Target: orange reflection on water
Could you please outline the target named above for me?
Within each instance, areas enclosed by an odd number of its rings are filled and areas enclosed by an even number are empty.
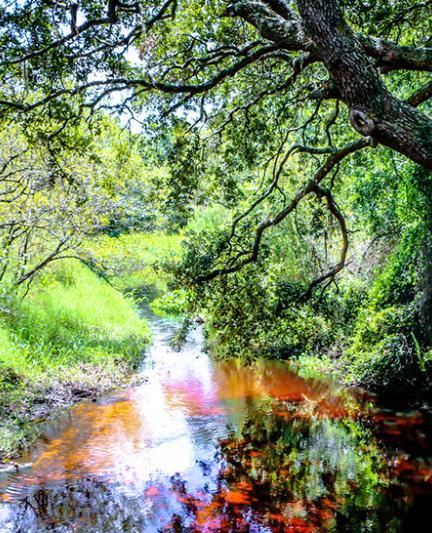
[[[209,417],[225,415],[233,410],[242,409],[242,403],[267,398],[304,404],[304,410],[296,412],[296,416],[312,414],[333,417],[341,417],[349,415],[345,398],[336,395],[328,384],[308,382],[290,371],[285,364],[267,362],[245,367],[235,362],[225,362],[207,370],[212,376],[201,375],[194,369],[190,372],[181,371],[179,380],[174,368],[169,372],[156,373],[157,378],[136,388],[125,391],[120,397],[99,403],[83,403],[72,409],[69,422],[63,431],[42,448],[34,452],[35,460],[31,472],[21,479],[26,484],[77,478],[90,474],[104,475],[113,480],[120,480],[124,483],[148,480],[152,472],[159,468],[164,472],[169,457],[164,453],[179,453],[181,458],[186,448],[190,456],[185,462],[193,462],[192,434],[187,422],[188,418],[200,416]],[[278,407],[279,416],[289,416],[285,410]]]
[[[30,475],[26,478],[26,482],[37,482],[54,481],[91,474],[101,474],[109,472],[112,476],[125,463],[124,458],[130,454],[134,455],[140,447],[142,442],[146,437],[145,425],[135,402],[130,397],[107,404],[85,403],[77,406],[73,409],[69,426],[56,438],[52,439],[35,461]]]
[[[218,387],[219,400],[254,399],[270,398],[293,403],[302,402],[311,402],[320,414],[337,417],[347,416],[351,412],[352,402],[349,408],[347,404],[347,399],[353,400],[349,395],[338,395],[336,389],[328,383],[311,380],[305,380],[290,370],[286,363],[271,361],[262,361],[254,365],[244,366],[234,362],[227,362],[217,366],[214,377]]]

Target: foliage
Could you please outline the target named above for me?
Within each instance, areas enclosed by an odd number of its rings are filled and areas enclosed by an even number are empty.
[[[182,234],[169,234],[157,231],[150,233],[142,233],[132,232],[114,237],[106,235],[101,235],[87,241],[83,247],[82,254],[90,264],[92,264],[105,275],[114,286],[123,291],[132,290],[140,291],[144,290],[148,292],[156,290],[161,292],[166,291],[172,277],[170,266],[176,263],[180,257]]]
[[[388,173],[395,172],[395,162],[390,159],[363,160],[363,165],[375,165],[375,171],[365,172],[365,167],[349,167],[350,176],[338,185],[344,193],[344,208],[351,226],[349,268],[339,283],[329,285],[325,291],[316,291],[311,300],[302,300],[310,279],[319,274],[324,261],[331,263],[332,245],[326,220],[318,204],[311,202],[298,211],[296,225],[284,224],[274,229],[264,240],[258,261],[231,275],[213,279],[205,285],[194,281],[211,268],[223,253],[233,214],[219,207],[205,209],[191,219],[185,230],[184,251],[178,277],[180,283],[188,282],[193,295],[189,297],[194,307],[203,310],[206,319],[209,345],[218,357],[240,356],[247,360],[260,356],[299,359],[305,368],[329,371],[388,396],[396,397],[403,393],[407,399],[429,394],[431,369],[429,358],[431,339],[428,328],[430,319],[428,299],[429,286],[425,280],[428,268],[429,216],[425,194],[428,175],[411,166],[398,163],[399,181],[389,180]],[[383,180],[390,185],[385,198],[381,195]],[[250,228],[244,227],[246,237]]]
[[[153,300],[151,304],[151,308],[157,315],[170,317],[171,316],[179,316],[187,313],[190,306],[188,300],[188,292],[180,289],[176,290],[173,290]]]
[[[0,279],[9,285],[31,283],[33,276],[51,262],[62,257],[80,254],[80,244],[90,236],[126,227],[133,228],[138,222],[143,225],[156,215],[149,212],[143,190],[148,175],[138,143],[134,141],[114,123],[100,117],[97,134],[85,127],[76,127],[70,135],[73,148],[58,146],[51,140],[31,140],[23,130],[16,126],[5,129],[0,136],[1,157],[0,166],[0,239],[2,246],[0,257]]]
[[[16,304],[15,311],[15,318],[11,320],[13,327],[20,332],[20,340],[36,345],[43,346],[47,344],[52,346],[51,356],[57,357],[55,347],[56,343],[61,347],[60,362],[65,363],[78,356],[90,360],[98,357],[99,353],[104,355],[109,352],[123,354],[137,360],[142,352],[142,339],[149,336],[148,328],[138,316],[132,301],[112,288],[103,280],[98,278],[85,266],[73,259],[61,263],[56,269],[44,274],[38,285],[25,300]],[[37,361],[37,353],[32,355]]]

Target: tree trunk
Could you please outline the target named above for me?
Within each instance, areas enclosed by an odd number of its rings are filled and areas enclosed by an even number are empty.
[[[345,21],[337,0],[296,0],[306,32],[317,48],[322,59],[350,112],[350,119],[354,128],[362,134],[370,136],[378,142],[391,148],[405,155],[412,160],[432,170],[432,120],[411,106],[395,98],[387,89],[380,75],[371,63],[357,37]]]

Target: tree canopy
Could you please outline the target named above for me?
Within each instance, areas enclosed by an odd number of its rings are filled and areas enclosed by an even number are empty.
[[[317,286],[330,284],[349,261],[350,232],[340,197],[341,171],[351,176],[356,164],[375,165],[376,158],[360,156],[362,152],[389,149],[395,167],[411,161],[428,173],[432,166],[432,120],[428,114],[432,97],[431,3],[399,0],[390,3],[332,0],[187,1],[169,0],[159,3],[85,0],[76,4],[31,0],[5,3],[1,8],[0,107],[3,123],[18,125],[31,142],[42,142],[52,154],[76,147],[75,130],[84,120],[97,129],[102,113],[117,114],[122,125],[138,124],[153,149],[152,160],[170,166],[168,185],[172,192],[169,199],[179,212],[199,201],[217,201],[232,209],[231,223],[213,249],[211,262],[202,262],[189,272],[196,281],[207,281],[224,274],[233,273],[258,260],[266,233],[297,212],[301,205],[313,198],[327,211],[330,221],[329,232],[340,250],[330,254],[312,278],[302,297],[308,300]],[[413,184],[420,190],[429,179]],[[10,161],[5,159],[6,178]]]
[[[287,218],[307,196],[321,198],[341,231],[341,248],[338,260],[312,282],[310,289],[335,275],[345,266],[349,242],[346,221],[331,191],[335,176],[343,162],[358,151],[385,146],[427,169],[432,169],[432,121],[428,114],[432,86],[429,73],[432,69],[431,24],[431,2],[394,1],[390,3],[334,0],[187,1],[169,0],[160,3],[86,0],[74,4],[31,0],[24,2],[9,1],[1,6],[0,103],[3,119],[31,125],[33,132],[49,141],[56,137],[67,144],[66,130],[82,118],[90,122],[102,111],[117,112],[123,121],[138,121],[151,136],[161,124],[198,139],[199,149],[184,157],[182,171],[190,176],[184,188],[197,188],[210,154],[223,153],[224,176],[249,168],[261,169],[267,185],[234,221],[226,244],[236,238],[239,224],[272,195],[281,193],[283,177],[294,173],[288,162],[295,157],[306,171],[303,179],[291,178],[299,187],[254,229],[251,244],[201,276],[205,279],[235,271],[257,259],[264,232]],[[198,156],[203,171],[192,163]],[[239,157],[229,156],[228,151],[239,153]]]
[[[128,3],[112,0],[107,3],[91,1],[76,3],[36,2],[10,2],[2,7],[2,107],[21,111],[30,111],[53,102],[66,106],[71,96],[79,96],[75,106],[94,108],[118,91],[125,94],[118,105],[127,109],[152,89],[169,96],[170,109],[177,108],[197,97],[202,111],[206,112],[206,103],[218,101],[226,106],[239,100],[239,94],[212,91],[228,79],[237,78],[230,85],[237,87],[236,93],[248,93],[239,110],[252,106],[267,95],[280,94],[283,99],[292,103],[330,99],[343,102],[347,107],[352,128],[376,142],[388,146],[427,167],[431,167],[431,127],[429,117],[414,109],[431,97],[432,87],[424,75],[431,70],[432,50],[429,46],[430,26],[430,2],[409,2],[400,0],[384,5],[359,1],[354,2],[299,0],[249,1],[227,2],[219,0],[204,3],[167,1],[158,6],[145,2]],[[411,73],[403,79],[391,76],[398,72]]]

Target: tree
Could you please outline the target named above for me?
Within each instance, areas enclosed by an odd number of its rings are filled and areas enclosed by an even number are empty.
[[[338,260],[312,282],[307,294],[317,285],[335,277],[345,265],[348,247],[348,233],[345,221],[331,190],[334,175],[344,160],[360,150],[386,146],[427,169],[432,169],[432,121],[427,114],[432,88],[428,75],[432,68],[432,49],[430,45],[431,3],[400,0],[391,3],[335,0],[238,0],[230,3],[220,0],[206,2],[167,0],[156,5],[152,2],[111,0],[105,5],[94,0],[85,0],[78,5],[29,0],[25,3],[15,2],[1,9],[2,20],[0,73],[3,84],[0,99],[1,111],[7,119],[21,121],[55,119],[63,122],[56,135],[81,115],[90,120],[94,111],[103,108],[130,114],[131,120],[143,120],[147,129],[155,116],[174,121],[181,115],[190,123],[190,128],[218,134],[241,122],[247,126],[254,109],[262,110],[267,104],[266,117],[275,139],[260,140],[261,149],[272,162],[273,171],[265,175],[270,185],[234,221],[228,242],[235,238],[238,224],[264,201],[278,191],[288,160],[299,153],[310,175],[293,196],[278,211],[256,226],[252,244],[204,275],[203,279],[238,270],[246,264],[257,260],[263,235],[267,229],[280,223],[311,195],[323,201],[341,231],[341,252]]]
[[[135,175],[143,171],[143,159],[137,146],[129,141],[129,136],[114,123],[100,117],[98,136],[84,128],[70,129],[68,135],[76,149],[72,150],[52,142],[31,142],[19,127],[11,127],[0,134],[0,280],[3,290],[9,291],[14,287],[22,286],[29,287],[35,275],[55,260],[74,257],[95,268],[94,262],[83,253],[81,243],[99,233],[108,232],[115,226],[130,222],[134,217],[132,206],[141,202],[140,216],[144,216],[143,202],[140,196],[145,185],[134,180]]]

